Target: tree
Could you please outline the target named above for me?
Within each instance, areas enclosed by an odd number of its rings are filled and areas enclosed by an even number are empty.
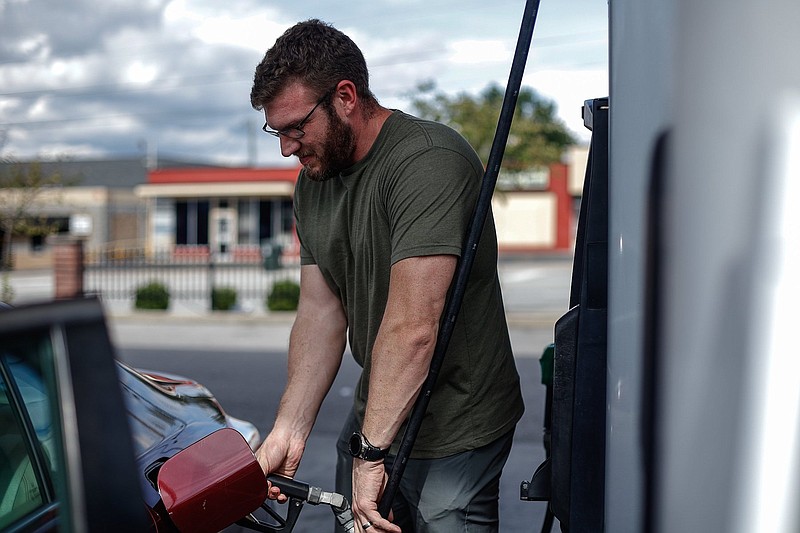
[[[540,97],[532,88],[522,87],[518,96],[514,117],[503,157],[502,168],[511,171],[524,171],[539,167],[545,167],[560,160],[565,148],[575,143],[575,139],[566,126],[557,116],[554,102]],[[451,97],[437,90],[433,81],[419,84],[411,102],[415,112],[419,117],[445,123],[457,130],[471,143],[485,164],[488,160],[502,106],[505,91],[498,84],[490,84],[476,97],[463,92]]]
[[[39,235],[44,236],[54,232],[56,228],[44,217],[35,213],[37,202],[45,192],[55,190],[66,183],[60,173],[46,173],[39,162],[23,163],[10,160],[4,158],[0,167],[0,229],[3,233],[2,254],[0,258],[0,269],[9,269],[12,265],[11,250],[12,236],[17,233],[30,236]]]

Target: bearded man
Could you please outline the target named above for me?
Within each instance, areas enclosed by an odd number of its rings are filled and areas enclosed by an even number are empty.
[[[442,314],[481,183],[484,168],[477,154],[457,132],[443,125],[382,107],[369,89],[367,65],[359,48],[344,33],[318,20],[306,20],[285,31],[256,68],[250,103],[266,115],[264,131],[278,137],[283,156],[296,156],[303,166],[295,188],[294,212],[301,253],[301,285],[299,306],[290,337],[287,384],[272,428],[256,455],[265,472],[294,476],[321,405],[339,369],[347,342],[362,371],[355,388],[354,405],[337,443],[337,492],[350,496],[358,531],[415,532],[498,531],[499,479],[511,447],[514,430],[524,408],[508,332],[497,270],[497,242],[491,212],[487,219],[455,328],[426,414],[392,508],[391,521],[379,516],[378,504],[408,416],[429,370]],[[270,487],[270,498],[286,500],[277,487]]]

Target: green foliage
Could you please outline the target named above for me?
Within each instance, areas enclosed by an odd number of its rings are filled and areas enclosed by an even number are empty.
[[[560,161],[564,149],[575,143],[575,139],[561,120],[557,117],[555,103],[539,96],[532,88],[522,87],[518,95],[516,108],[504,154],[502,169],[518,171],[545,166]],[[411,102],[415,113],[420,117],[448,124],[462,134],[477,151],[485,165],[491,150],[504,97],[505,90],[496,84],[490,84],[477,97],[463,92],[453,97],[437,91],[433,81],[419,84]]]
[[[229,287],[215,287],[212,289],[211,298],[212,310],[229,311],[235,306],[237,299],[237,292],[235,288]]]
[[[58,201],[57,194],[64,186],[77,183],[77,178],[67,178],[57,171],[48,171],[38,162],[22,163],[9,158],[1,158],[0,163],[0,227],[3,231],[5,240],[3,248],[3,257],[0,257],[0,264],[10,268],[12,264],[11,249],[12,234],[32,236],[45,236],[57,231],[57,226],[48,221],[47,217],[38,212],[41,198],[45,193],[57,195],[49,201]]]
[[[135,309],[152,310],[164,310],[168,309],[170,296],[166,286],[159,282],[153,281],[136,289]]]
[[[300,287],[296,282],[285,280],[274,283],[270,292],[267,298],[267,308],[271,311],[295,311],[298,306],[300,291]]]

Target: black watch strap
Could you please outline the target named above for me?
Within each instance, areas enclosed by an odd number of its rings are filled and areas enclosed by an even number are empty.
[[[390,448],[381,449],[371,444],[365,436],[360,431],[356,431],[351,436],[349,442],[349,451],[352,456],[358,458],[368,461],[377,461],[385,458]]]

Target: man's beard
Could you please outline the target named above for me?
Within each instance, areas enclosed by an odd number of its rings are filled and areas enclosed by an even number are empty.
[[[329,124],[327,136],[318,154],[318,160],[319,168],[316,170],[306,167],[305,176],[313,181],[319,182],[329,180],[354,163],[352,157],[355,150],[355,136],[351,127],[343,122],[332,108],[326,105],[324,108],[329,119]]]

